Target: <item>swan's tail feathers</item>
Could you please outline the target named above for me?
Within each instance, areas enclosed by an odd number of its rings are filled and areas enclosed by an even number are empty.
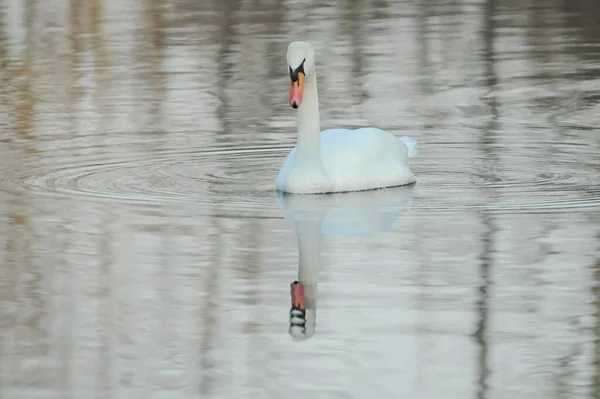
[[[408,156],[409,158],[413,158],[417,156],[418,154],[418,149],[417,142],[413,139],[407,136],[404,136],[399,138],[400,141],[405,144],[408,150]]]

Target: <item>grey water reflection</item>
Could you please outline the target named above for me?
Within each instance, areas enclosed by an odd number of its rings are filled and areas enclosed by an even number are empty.
[[[435,398],[598,398],[600,382],[600,188],[598,184],[600,105],[600,3],[592,0],[507,0],[399,1],[225,0],[221,1],[151,0],[0,1],[0,398],[270,397]],[[375,125],[397,134],[409,134],[419,142],[420,153],[411,166],[419,183],[399,190],[320,198],[278,198],[272,189],[277,171],[295,140],[294,111],[287,105],[286,46],[291,40],[311,40],[317,52],[322,128]],[[318,270],[316,332],[310,340],[293,341],[288,334],[289,282]]]

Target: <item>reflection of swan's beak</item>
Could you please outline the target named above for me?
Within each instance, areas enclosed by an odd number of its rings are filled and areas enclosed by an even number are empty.
[[[304,288],[303,284],[298,281],[294,281],[291,285],[291,295],[292,309],[297,309],[301,311],[305,311],[304,294]]]
[[[298,281],[294,281],[291,285],[291,300],[292,304],[290,312],[289,328],[289,332],[292,337],[296,339],[305,339],[310,338],[311,334],[307,330],[306,309],[304,299],[304,285]]]

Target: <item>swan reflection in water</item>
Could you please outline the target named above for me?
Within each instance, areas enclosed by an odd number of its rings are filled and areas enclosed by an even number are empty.
[[[407,211],[415,184],[411,185],[377,190],[321,195],[300,195],[277,193],[278,202],[284,212],[284,218],[295,221],[298,243],[299,258],[298,279],[291,283],[291,296],[292,306],[290,311],[289,332],[292,337],[299,340],[311,338],[315,334],[319,271],[321,267],[321,244],[323,235],[369,236],[391,231],[395,221]]]

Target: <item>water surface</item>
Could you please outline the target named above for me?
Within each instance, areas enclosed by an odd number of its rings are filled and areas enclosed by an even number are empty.
[[[600,239],[600,134],[600,7],[596,1],[431,1],[351,0],[332,2],[278,0],[242,1],[130,0],[0,1],[0,258],[0,398],[450,398],[598,398]],[[419,180],[415,186],[340,198],[281,201],[273,191],[273,182],[287,152],[295,143],[294,112],[287,103],[286,46],[292,40],[311,40],[317,52],[322,128],[376,125],[398,135],[408,134],[419,142],[420,156],[410,165]],[[319,277],[316,334],[310,340],[294,341],[288,333],[289,285],[298,275],[300,248]]]

